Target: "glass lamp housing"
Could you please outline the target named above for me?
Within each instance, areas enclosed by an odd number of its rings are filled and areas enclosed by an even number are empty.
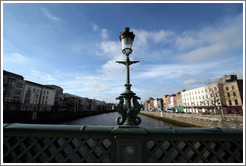
[[[130,38],[123,38],[122,41],[122,52],[125,54],[131,54],[132,50],[132,48],[133,40]]]
[[[132,47],[135,36],[133,33],[133,32],[128,31],[131,29],[127,27],[125,29],[125,32],[120,33],[120,36],[119,37],[121,41],[122,45],[122,52],[127,55],[131,54],[132,52]]]

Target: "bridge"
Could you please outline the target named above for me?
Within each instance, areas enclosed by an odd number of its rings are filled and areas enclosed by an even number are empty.
[[[142,128],[134,126],[130,127],[118,126],[92,126],[70,125],[49,125],[12,123],[3,125],[3,162],[6,163],[218,163],[243,163],[243,131],[239,129],[232,129],[212,128],[208,129],[184,128]]]

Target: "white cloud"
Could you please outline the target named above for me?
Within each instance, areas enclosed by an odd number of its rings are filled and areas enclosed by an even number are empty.
[[[213,45],[205,47],[200,47],[193,50],[187,53],[181,54],[180,57],[179,57],[182,62],[187,63],[192,63],[203,62],[214,59],[219,58],[220,58],[224,57],[226,53],[226,49],[227,49],[224,45],[216,44],[218,45]]]
[[[156,43],[168,40],[169,37],[175,34],[174,33],[174,32],[162,30],[161,30],[157,32],[151,32],[150,35],[151,35],[153,40],[155,41],[153,42],[157,42]]]
[[[92,23],[92,27],[93,31],[96,31],[94,32],[98,31],[99,28],[96,24]]]
[[[229,18],[225,20],[219,22],[218,24],[203,28],[199,31],[193,31],[192,33],[188,33],[184,32],[184,36],[179,36],[175,42],[175,46],[179,49],[183,51],[179,55],[175,57],[175,60],[179,60],[185,63],[193,63],[204,62],[228,56],[229,52],[230,52],[243,46],[243,30],[242,13],[233,19]]]
[[[41,9],[43,14],[49,19],[52,21],[57,22],[61,22],[61,19],[59,17],[52,15],[48,9],[47,8],[43,8]]]
[[[43,73],[35,69],[32,69],[30,72],[33,77],[34,75],[34,79],[36,79],[38,83],[39,82],[45,84],[56,84],[58,80],[53,76],[52,75]],[[32,80],[34,81],[36,80]]]
[[[115,59],[115,57],[120,57],[120,56],[124,57],[123,56],[121,52],[121,44],[120,42],[110,41],[102,41],[99,45],[99,50],[97,51],[97,55],[106,57],[111,59]]]
[[[12,66],[15,65],[22,65],[24,66],[30,63],[31,61],[30,59],[25,56],[21,55],[23,54],[17,53],[11,53],[13,54],[3,56],[3,63],[6,65]]]
[[[178,37],[175,42],[175,47],[176,45],[177,49],[184,50],[188,49],[193,48],[196,46],[199,46],[197,45],[201,42],[197,40],[190,36],[186,36],[184,37]]]
[[[108,39],[108,33],[107,28],[106,30],[105,28],[101,30],[101,37],[104,39]]]
[[[185,81],[184,80],[184,85],[187,86],[195,85],[200,84],[202,84],[203,83],[204,85],[204,80],[202,80],[190,79]]]
[[[95,32],[100,32],[100,34],[103,40],[109,39],[108,38],[108,30],[105,28],[101,28],[96,24],[92,23],[91,26],[92,26],[92,30]]]

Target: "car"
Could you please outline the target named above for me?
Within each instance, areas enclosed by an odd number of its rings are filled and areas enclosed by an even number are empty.
[[[169,108],[165,111],[167,111],[167,113],[173,113],[175,111],[173,109]]]

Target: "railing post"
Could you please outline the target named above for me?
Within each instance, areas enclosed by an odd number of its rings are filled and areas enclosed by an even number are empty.
[[[143,156],[147,156],[146,151],[144,149],[146,145],[144,144],[144,140],[145,136],[147,133],[144,129],[137,127],[123,127],[121,126],[112,131],[112,132],[115,136],[116,142],[116,162],[119,163],[141,163],[145,162],[142,160],[144,160]]]

